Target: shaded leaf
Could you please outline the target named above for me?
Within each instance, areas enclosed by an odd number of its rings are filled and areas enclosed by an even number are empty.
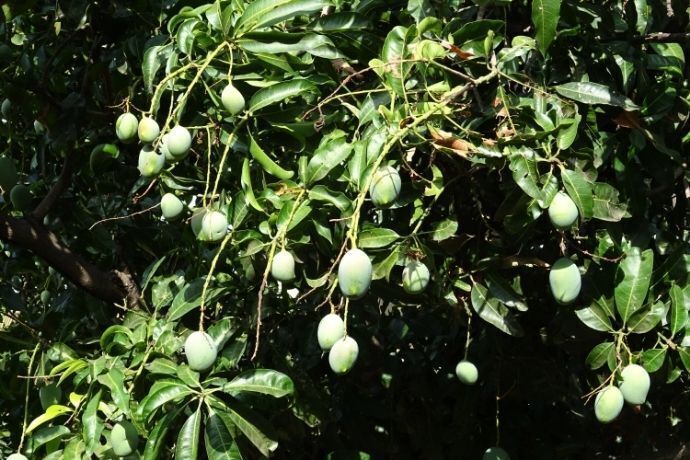
[[[472,288],[471,295],[471,302],[474,309],[479,315],[483,319],[507,334],[519,337],[524,335],[523,329],[516,319],[512,312],[495,298],[489,296],[487,288],[481,284],[475,283]]]

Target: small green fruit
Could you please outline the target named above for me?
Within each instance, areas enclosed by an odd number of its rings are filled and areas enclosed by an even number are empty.
[[[369,289],[372,277],[372,265],[370,260],[366,253],[359,249],[351,249],[345,253],[340,262],[338,270],[338,282],[342,294],[351,299],[357,299],[363,297]]]
[[[126,143],[133,141],[137,133],[139,123],[135,115],[131,113],[127,112],[120,115],[116,121],[116,134],[119,140]]]
[[[613,386],[609,386],[598,393],[595,399],[595,415],[598,420],[603,423],[609,423],[619,416],[624,404],[624,398],[619,388]]]
[[[329,364],[332,370],[337,374],[344,374],[350,371],[357,359],[359,351],[357,342],[351,336],[346,336],[336,342],[329,351]]]
[[[330,313],[321,319],[318,326],[317,333],[318,342],[321,349],[326,350],[330,350],[334,344],[344,337],[345,333],[345,327],[343,319],[338,315],[334,313]]]
[[[417,294],[422,292],[428,284],[430,277],[430,273],[428,267],[424,264],[418,261],[412,261],[407,264],[403,270],[402,279],[403,287],[406,292],[410,294]]]
[[[292,281],[295,277],[295,262],[294,258],[290,252],[285,250],[282,250],[275,254],[272,262],[271,271],[272,277],[279,281],[286,282]]]
[[[482,459],[485,460],[510,460],[509,454],[503,448],[497,447],[490,447],[484,452]]]
[[[111,431],[110,441],[113,452],[116,456],[123,457],[130,455],[137,449],[139,442],[139,436],[135,428],[131,422],[127,421],[123,421],[116,424]]]
[[[90,156],[90,167],[92,171],[97,173],[106,171],[119,156],[119,148],[113,144],[99,144],[92,149]]]
[[[217,347],[212,337],[207,333],[200,331],[195,331],[188,336],[185,342],[184,349],[186,358],[190,369],[200,372],[206,371],[213,365],[217,357]]]
[[[242,94],[232,84],[228,84],[222,92],[221,97],[222,105],[231,115],[235,115],[239,113],[244,109],[245,105],[245,100]]]
[[[184,209],[184,205],[178,197],[171,193],[165,193],[161,199],[161,208],[162,214],[165,219],[170,221],[174,220],[179,217],[182,213]]]
[[[369,190],[369,194],[373,204],[379,208],[386,208],[390,206],[394,203],[401,191],[401,179],[397,170],[390,166],[386,166],[379,169],[374,173]]]
[[[167,147],[169,154],[176,158],[182,158],[187,154],[191,146],[192,140],[190,132],[184,127],[177,125],[170,130],[166,137],[165,143]]]
[[[549,273],[549,282],[551,291],[557,302],[564,305],[572,303],[577,297],[581,289],[581,276],[578,267],[569,258],[559,258],[553,265]]]
[[[34,120],[33,125],[36,135],[43,135],[45,132],[45,128],[43,124],[38,120]]]
[[[158,123],[153,119],[148,117],[144,117],[139,123],[138,128],[138,136],[141,141],[145,143],[151,143],[158,137],[160,133],[160,129]]]
[[[7,99],[4,99],[0,107],[0,112],[5,119],[9,119],[9,118],[11,114],[12,105],[10,100],[6,98]]]
[[[10,200],[15,208],[19,210],[26,210],[31,204],[31,194],[29,188],[22,184],[17,184],[11,189],[10,194]]]
[[[50,301],[51,297],[51,292],[47,290],[43,290],[40,295],[40,300],[43,305],[47,305]]]
[[[39,389],[39,397],[43,410],[45,410],[49,407],[53,405],[59,404],[62,396],[62,391],[57,385],[53,384],[49,384]]]
[[[141,175],[148,178],[158,175],[165,165],[165,159],[164,155],[156,153],[154,149],[149,145],[145,145],[140,152],[138,162],[138,169]]]
[[[636,405],[643,404],[646,400],[650,385],[650,378],[648,373],[642,366],[635,364],[629,364],[622,370],[621,375],[622,381],[619,388],[626,402]]]
[[[192,217],[190,221],[191,227],[194,234],[198,239],[201,239],[200,235],[202,228],[202,222],[204,217],[208,211],[203,208],[198,209],[194,209]]]
[[[7,193],[17,184],[18,180],[18,176],[16,168],[13,160],[5,156],[0,156],[0,186],[2,189],[0,193]]]
[[[8,460],[27,460],[29,459],[25,456],[19,453],[13,453],[15,454],[11,454],[7,459]]]
[[[204,241],[215,242],[222,240],[227,233],[228,222],[226,216],[222,212],[216,211],[208,211],[203,217],[201,223],[201,229],[198,236],[200,240]]]
[[[572,199],[565,192],[558,192],[553,199],[548,209],[549,216],[552,223],[556,228],[564,230],[570,228],[577,221],[579,213],[576,205]]]
[[[457,364],[455,369],[456,375],[461,382],[466,385],[473,385],[477,382],[478,378],[478,371],[476,366],[471,362],[466,360],[462,360]]]

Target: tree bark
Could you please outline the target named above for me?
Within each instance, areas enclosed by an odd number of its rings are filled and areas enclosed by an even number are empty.
[[[62,243],[55,234],[33,218],[18,218],[10,216],[0,215],[0,239],[17,247],[28,250],[45,261],[77,286],[83,289],[95,297],[109,303],[121,303],[126,300],[128,306],[138,305],[140,300],[138,287],[129,274],[115,270],[105,271],[84,259]]]

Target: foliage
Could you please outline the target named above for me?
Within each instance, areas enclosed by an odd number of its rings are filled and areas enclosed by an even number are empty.
[[[684,2],[539,0],[486,1],[272,0],[53,2],[34,0],[3,5],[0,91],[7,100],[0,126],[1,154],[11,158],[30,194],[31,209],[15,209],[3,187],[0,203],[0,307],[3,313],[0,397],[0,453],[22,452],[34,458],[113,458],[109,433],[118,422],[131,421],[139,434],[141,458],[254,458],[261,456],[320,458],[474,458],[498,443],[515,458],[646,458],[664,451],[672,458],[688,434],[687,383],[690,366],[690,288],[688,132],[690,97],[687,78],[688,10]],[[161,173],[143,178],[137,168],[142,144],[118,142],[114,122],[124,111],[156,120],[161,131],[150,147],[162,155],[163,136],[180,124],[193,134],[189,155],[169,155]],[[601,428],[594,413],[594,396],[619,383],[623,367],[638,362],[652,375],[647,404],[625,409],[617,420]],[[343,316],[345,332],[358,348],[353,369],[343,376],[332,372],[317,339],[317,325],[328,312]],[[364,297],[347,299],[338,288],[338,262],[353,247],[365,251],[372,263],[372,283]],[[571,259],[582,273],[582,291],[571,305],[559,305],[549,290],[549,267],[562,256]],[[204,329],[215,343],[219,357],[207,373],[190,370],[182,351],[187,335]],[[392,205],[374,207],[369,194],[375,172],[387,166],[398,172],[402,186]],[[557,193],[567,193],[580,217],[573,228],[554,229],[547,212]],[[422,262],[431,278],[422,294],[408,293],[402,286],[403,269]],[[284,250],[294,257],[295,270],[282,283],[270,276],[273,258]],[[169,192],[185,203],[184,217],[169,221],[160,216],[160,199]],[[454,375],[457,363],[468,358],[479,369],[476,385],[462,385]],[[43,407],[37,393],[50,382],[62,389],[59,403]],[[230,106],[223,94],[230,83],[245,99]]]

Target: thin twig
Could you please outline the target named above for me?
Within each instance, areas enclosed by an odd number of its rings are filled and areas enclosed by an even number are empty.
[[[96,222],[88,228],[91,230],[96,226],[102,223],[111,221],[122,220],[130,218],[134,216],[144,214],[160,206],[160,203],[156,203],[156,204],[146,209],[135,212],[124,216],[120,216],[103,219]]]

